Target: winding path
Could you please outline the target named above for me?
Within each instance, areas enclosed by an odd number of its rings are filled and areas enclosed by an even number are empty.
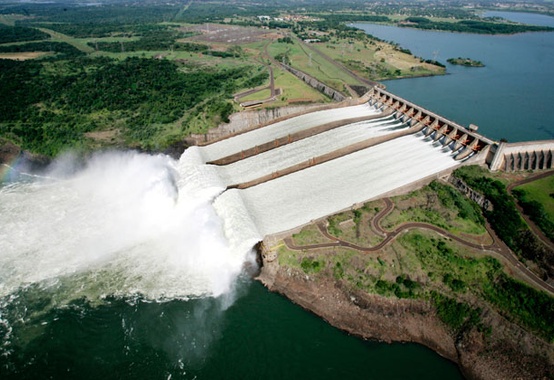
[[[381,220],[393,210],[394,206],[393,202],[388,198],[384,198],[385,206],[383,210],[379,211],[371,221],[371,226],[374,231],[380,235],[385,237],[383,241],[372,247],[363,247],[340,239],[332,235],[328,232],[326,219],[315,222],[322,235],[331,240],[331,242],[307,245],[296,245],[290,236],[283,240],[288,248],[294,250],[308,250],[338,247],[349,248],[366,253],[376,252],[380,250],[396,238],[401,233],[406,230],[413,229],[425,229],[433,231],[442,236],[449,238],[469,247],[476,249],[494,252],[500,255],[505,259],[512,270],[517,272],[531,283],[550,294],[554,294],[554,287],[544,281],[520,262],[513,252],[499,239],[488,223],[487,221],[485,227],[492,239],[492,243],[487,245],[473,243],[463,239],[439,227],[427,223],[417,222],[413,222],[403,223],[391,232],[387,232],[380,225]]]

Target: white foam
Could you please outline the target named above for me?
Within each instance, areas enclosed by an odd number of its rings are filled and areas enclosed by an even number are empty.
[[[281,138],[293,133],[320,125],[349,118],[375,115],[380,113],[366,103],[361,105],[320,111],[310,113],[272,124],[263,128],[258,129],[200,148],[200,150],[205,162],[216,160],[241,151],[245,149]]]
[[[286,231],[322,217],[350,207],[355,204],[374,198],[400,187],[407,185],[460,164],[446,152],[417,136],[408,135],[337,159],[240,191],[245,204],[252,216],[261,234],[266,235]]]
[[[165,156],[151,156],[133,153],[116,153],[98,156],[89,162],[86,169],[67,179],[18,184],[0,188],[0,296],[6,295],[27,284],[38,283],[48,286],[59,278],[76,275],[91,279],[91,284],[80,284],[86,288],[93,288],[96,282],[107,285],[98,292],[125,295],[139,294],[152,299],[212,295],[216,296],[229,291],[251,250],[230,245],[225,235],[223,223],[213,207],[212,201],[224,188],[212,169],[198,162],[193,148],[177,163]],[[82,276],[88,272],[98,274],[93,276]]]
[[[225,166],[218,166],[217,170],[224,183],[228,186],[249,181],[322,155],[370,138],[381,136],[395,132],[394,128],[398,128],[402,123],[398,121],[391,121],[388,117],[375,120],[354,123],[321,133],[283,146],[236,162]]]

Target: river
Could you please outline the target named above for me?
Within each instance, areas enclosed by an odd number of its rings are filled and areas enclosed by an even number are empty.
[[[17,171],[1,169],[7,179],[0,188],[0,379],[54,379],[261,379],[305,378],[332,379],[461,379],[457,366],[422,346],[411,344],[387,344],[368,342],[346,335],[278,295],[268,292],[242,269],[242,262],[252,262],[247,246],[258,238],[254,234],[245,241],[231,242],[222,235],[221,220],[211,203],[222,189],[209,172],[186,156],[176,163],[166,158],[134,154],[101,155],[85,168],[73,167],[70,158],[62,158],[53,170],[39,177],[17,176]],[[440,59],[461,55],[484,61],[486,69],[473,69],[449,66],[449,76],[387,82],[390,90],[458,122],[480,124],[482,132],[494,138],[505,137],[512,140],[551,138],[551,92],[552,68],[544,62],[552,59],[552,34],[541,33],[498,37],[458,35],[365,25],[376,35],[379,30],[392,32],[379,38],[395,40],[421,57]],[[535,85],[534,89],[505,94],[504,85]],[[520,81],[521,67],[527,67],[527,81]],[[506,115],[498,108],[509,102]],[[489,85],[474,86],[487,79]],[[534,56],[526,61],[520,56]]]

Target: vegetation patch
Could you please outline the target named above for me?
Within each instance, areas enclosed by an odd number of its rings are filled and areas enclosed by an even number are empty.
[[[208,71],[204,70],[181,72],[173,61],[139,58],[129,58],[120,62],[106,58],[83,58],[47,62],[28,62],[0,61],[0,133],[9,136],[24,148],[49,155],[54,155],[68,147],[83,147],[83,133],[112,128],[94,116],[101,111],[110,113],[122,122],[117,124],[123,127],[122,133],[126,144],[144,149],[159,149],[174,139],[181,139],[186,132],[186,127],[179,130],[169,126],[180,120],[187,111],[200,106],[204,116],[204,128],[226,120],[234,110],[231,100],[233,94],[252,70],[245,66],[237,68]],[[77,54],[69,44],[59,44],[73,53]],[[49,71],[53,64],[57,69]],[[41,81],[36,80],[37,76],[42,77]]]
[[[33,41],[49,39],[51,36],[35,28],[16,26],[8,26],[0,23],[0,44],[19,42],[26,41]]]
[[[314,274],[319,272],[323,269],[325,265],[324,262],[316,260],[316,259],[306,257],[304,258],[303,258],[300,265],[305,274]]]
[[[487,232],[484,227],[484,219],[478,206],[451,186],[435,180],[429,185],[404,196],[394,198],[395,208],[390,214],[383,219],[382,226],[387,229],[391,230],[403,223],[412,222],[422,222],[431,224],[453,233],[462,233],[480,236]]]
[[[476,309],[463,302],[459,302],[454,299],[444,296],[436,292],[432,292],[432,299],[436,308],[438,317],[454,331],[459,331],[466,324],[471,327],[475,326],[482,330],[482,326],[480,318],[481,309]]]
[[[516,187],[512,192],[525,212],[531,219],[545,234],[550,240],[554,242],[554,175],[523,185]]]
[[[545,26],[540,26],[498,22],[494,22],[482,20],[464,20],[452,22],[446,21],[436,21],[429,18],[417,16],[407,17],[399,26],[410,27],[431,30],[442,30],[465,33],[492,34],[510,34],[537,31],[552,31],[554,28]]]
[[[321,233],[318,228],[315,224],[310,224],[302,229],[301,231],[293,235],[292,237],[297,245],[308,245],[320,243],[322,240],[326,240]]]
[[[459,57],[457,58],[451,58],[447,59],[447,62],[454,65],[459,65],[469,67],[483,67],[485,66],[481,61],[469,59],[470,58],[463,58]]]
[[[514,199],[509,195],[504,184],[498,180],[489,177],[485,171],[476,169],[469,167],[463,167],[455,170],[455,175],[463,180],[471,187],[477,191],[481,192],[493,205],[493,210],[485,212],[487,219],[500,238],[515,252],[523,258],[534,261],[540,266],[544,276],[554,277],[554,252],[539,241],[524,222],[519,213],[516,207]]]
[[[554,343],[554,299],[543,292],[538,291],[524,284],[509,277],[505,273],[500,273],[494,280],[484,283],[483,288],[483,292],[486,299],[496,306],[506,315],[507,315],[537,332],[551,343]]]

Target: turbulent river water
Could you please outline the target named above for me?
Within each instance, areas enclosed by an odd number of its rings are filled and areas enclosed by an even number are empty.
[[[3,178],[0,191],[0,379],[72,378],[89,379],[105,378],[126,379],[216,378],[269,379],[295,378],[452,379],[461,377],[456,366],[421,346],[364,342],[344,334],[249,279],[254,266],[252,247],[264,234],[282,230],[350,202],[361,201],[389,188],[456,164],[448,152],[419,136],[408,136],[328,164],[242,191],[224,191],[229,182],[248,180],[282,165],[305,159],[314,145],[338,150],[337,141],[353,142],[404,127],[387,118],[338,128],[328,136],[304,142],[220,169],[203,163],[240,148],[245,141],[229,141],[215,149],[189,149],[177,162],[167,157],[117,152],[100,154],[83,163],[65,155],[45,172],[28,174],[19,161],[0,168]],[[286,128],[294,128],[374,112],[364,107],[314,115]],[[354,180],[370,192],[361,192],[353,187]]]

